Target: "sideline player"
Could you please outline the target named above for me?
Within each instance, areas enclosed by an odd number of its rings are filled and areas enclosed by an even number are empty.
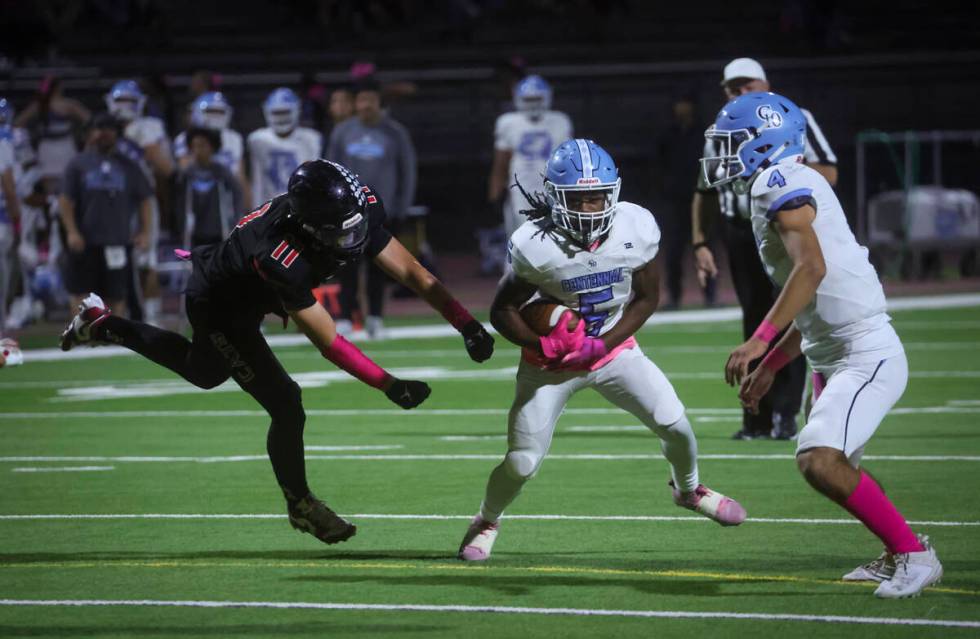
[[[113,85],[105,100],[108,111],[123,124],[123,134],[119,140],[119,150],[140,166],[155,193],[160,191],[157,184],[166,184],[175,169],[164,124],[159,118],[144,115],[146,97],[134,80],[122,80]],[[134,264],[139,273],[140,287],[134,291],[133,299],[127,300],[130,305],[141,302],[144,319],[151,324],[158,324],[161,307],[159,279],[156,270],[158,264],[157,251],[160,229],[160,206],[157,196],[151,199],[151,224],[147,247],[134,249]]]
[[[323,147],[322,135],[313,129],[299,126],[301,103],[300,98],[289,88],[281,87],[274,90],[263,103],[263,113],[267,126],[256,130],[249,134],[246,144],[250,161],[253,202],[265,202],[285,191],[291,174],[301,163],[321,157]]]
[[[198,97],[191,106],[191,125],[220,131],[220,148],[213,159],[226,167],[239,180],[247,209],[259,203],[251,201],[251,192],[245,172],[243,139],[241,134],[230,127],[233,111],[232,107],[221,92],[207,92]],[[174,154],[181,169],[187,168],[193,160],[188,145],[186,131],[182,131],[174,140]]]
[[[491,308],[491,321],[501,335],[524,349],[517,375],[516,396],[508,418],[508,451],[502,463],[491,472],[482,506],[463,538],[457,557],[469,562],[489,559],[501,515],[537,471],[550,446],[556,423],[568,400],[579,390],[592,387],[609,401],[636,416],[660,438],[662,451],[671,466],[673,496],[677,505],[696,511],[724,525],[739,525],[745,518],[745,510],[735,501],[705,487],[699,481],[696,440],[682,404],[663,372],[642,353],[633,335],[656,309],[659,298],[659,268],[656,259],[661,234],[651,212],[635,204],[617,201],[621,182],[612,157],[592,140],[576,139],[563,142],[548,159],[544,184],[546,201],[532,201],[531,218],[516,231],[510,241],[511,270],[501,281]],[[521,317],[519,309],[536,294],[578,311],[585,319],[570,333],[565,317],[548,337],[538,337]]]
[[[291,318],[326,358],[364,383],[384,391],[389,399],[407,410],[419,405],[431,392],[424,382],[395,379],[336,332],[334,321],[310,291],[346,263],[367,255],[395,279],[414,290],[462,333],[469,356],[480,363],[491,356],[494,339],[408,251],[384,229],[384,205],[369,185],[362,186],[355,175],[344,166],[320,160],[302,163],[289,180],[288,191],[243,217],[225,241],[196,248],[188,256],[194,266],[186,292],[186,310],[194,333],[191,342],[179,334],[112,315],[98,296],[90,293],[62,335],[63,351],[80,344],[118,343],[175,372],[197,387],[211,389],[232,378],[272,416],[267,445],[275,476],[286,498],[290,525],[329,544],[345,540],[355,533],[355,526],[341,518],[309,491],[304,464],[303,431],[305,420],[300,388],[287,374],[260,333],[260,322],[268,312]]]
[[[488,202],[496,205],[503,197],[503,216],[505,231],[508,238],[526,221],[519,211],[526,206],[520,193],[515,189],[508,188],[511,180],[515,179],[522,184],[538,184],[552,150],[561,142],[573,137],[571,121],[565,113],[551,110],[552,88],[541,76],[531,75],[518,82],[514,89],[513,96],[516,111],[500,115],[496,120],[494,135],[494,157],[488,184]]]
[[[755,92],[728,102],[704,136],[717,144],[719,155],[701,159],[705,178],[710,187],[732,182],[735,190],[751,193],[751,220],[760,256],[769,276],[783,290],[753,336],[731,353],[724,373],[729,384],[741,383],[739,396],[748,410],[757,410],[759,399],[770,389],[776,371],[803,352],[814,371],[814,405],[797,443],[797,465],[812,487],[846,509],[885,543],[886,550],[878,559],[843,576],[845,580],[881,582],[874,594],[888,598],[915,596],[942,576],[942,566],[925,536],[917,536],[871,476],[859,468],[864,448],[886,414],[904,393],[909,371],[903,345],[891,325],[882,287],[865,249],[856,242],[834,191],[821,174],[802,163],[807,120],[795,103],[774,93]],[[784,328],[787,332],[767,355],[770,342]],[[748,374],[749,363],[765,355],[761,365]]]

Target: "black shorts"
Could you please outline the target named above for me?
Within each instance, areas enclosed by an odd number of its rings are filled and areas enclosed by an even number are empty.
[[[80,252],[67,251],[65,281],[68,292],[74,295],[84,295],[93,291],[107,301],[125,301],[127,294],[128,286],[133,277],[132,256],[131,247],[116,247],[118,250],[101,246],[87,246]]]

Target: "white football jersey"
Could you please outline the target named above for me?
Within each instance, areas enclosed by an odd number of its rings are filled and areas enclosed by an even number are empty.
[[[889,323],[884,293],[876,272],[868,259],[868,250],[856,241],[833,189],[819,173],[803,164],[788,160],[766,169],[755,180],[751,187],[752,224],[761,259],[770,278],[780,287],[784,286],[794,266],[777,231],[771,223],[785,204],[798,202],[811,204],[816,210],[813,228],[821,247],[826,268],[826,273],[812,301],[793,321],[802,335],[802,348],[812,365],[819,370],[835,366],[844,360],[879,360],[901,352],[901,345]]]
[[[226,167],[234,176],[238,175],[239,166],[242,160],[244,147],[242,135],[236,131],[228,128],[221,130],[221,149],[214,155],[214,160]],[[181,132],[174,140],[174,155],[178,160],[189,154],[185,132]]]
[[[543,177],[547,161],[552,151],[563,142],[573,137],[572,125],[568,115],[557,111],[545,111],[538,120],[532,120],[523,112],[510,112],[501,115],[496,119],[494,149],[512,152],[507,178],[507,187],[513,184],[515,173],[519,182],[528,192],[543,191]],[[528,208],[528,204],[516,189],[509,189],[507,199],[512,210],[516,211]]]
[[[145,158],[145,147],[155,144],[161,144],[165,152],[169,152],[169,143],[163,123],[159,118],[144,116],[135,119],[126,124],[123,137],[119,142],[119,150],[125,155],[137,163],[150,181],[151,185],[155,184],[154,175]]]
[[[10,168],[15,185],[21,181],[21,165],[16,159],[16,151],[14,145],[13,140],[8,137],[0,137],[0,176]],[[12,224],[13,220],[11,219],[7,202],[2,189],[0,189],[0,225],[5,226],[0,232],[7,233],[6,225]],[[0,236],[0,240],[4,239]]]
[[[289,178],[293,172],[301,163],[320,157],[323,144],[322,135],[313,129],[304,127],[298,127],[285,137],[279,136],[268,126],[252,132],[247,139],[247,147],[249,152],[253,202],[258,203],[265,202],[286,191]]]
[[[627,202],[619,202],[610,230],[604,242],[594,251],[587,251],[570,240],[547,218],[526,222],[512,235],[509,245],[509,258],[515,276],[538,287],[542,298],[552,300],[581,313],[587,322],[587,334],[593,336],[603,335],[621,319],[623,308],[632,297],[632,273],[651,261],[658,253],[661,233],[652,213],[643,207]]]

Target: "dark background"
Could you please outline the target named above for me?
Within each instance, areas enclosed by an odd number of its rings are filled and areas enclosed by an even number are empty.
[[[108,86],[120,78],[135,77],[156,88],[150,107],[166,120],[171,137],[179,131],[190,73],[205,68],[221,75],[221,86],[236,110],[232,126],[244,134],[263,125],[260,103],[272,88],[320,82],[329,88],[348,80],[353,61],[373,61],[382,82],[412,82],[418,93],[389,103],[390,114],[409,128],[419,155],[418,203],[430,206],[429,238],[440,252],[473,248],[472,230],[485,214],[485,185],[491,159],[493,119],[506,108],[507,92],[499,70],[516,55],[553,84],[556,108],[571,115],[577,136],[594,138],[616,157],[624,180],[622,198],[650,206],[658,215],[687,213],[664,210],[658,199],[661,167],[672,158],[658,153],[658,142],[671,126],[671,103],[680,96],[694,96],[706,127],[724,101],[719,84],[723,65],[736,56],[757,57],[766,69],[772,88],[812,111],[839,157],[839,194],[850,216],[855,211],[855,140],[860,131],[975,129],[980,88],[980,35],[975,4],[966,2],[646,2],[639,0],[526,1],[492,0],[213,2],[131,0],[6,2],[0,2],[3,29],[0,91],[21,109],[30,101],[42,76],[52,72],[64,79],[65,93],[98,110]],[[978,190],[979,148],[968,143],[944,149],[944,180],[949,185]],[[871,192],[902,186],[892,157],[904,151],[882,147],[869,154]],[[932,175],[923,164],[924,182]]]

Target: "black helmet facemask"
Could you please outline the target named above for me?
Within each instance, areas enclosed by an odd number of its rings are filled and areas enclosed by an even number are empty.
[[[329,253],[337,262],[345,263],[356,260],[362,255],[366,247],[368,235],[368,219],[363,213],[356,213],[346,220],[339,226],[324,225],[316,227],[306,222],[301,221],[299,225],[302,232],[310,238],[315,245],[315,249]]]

